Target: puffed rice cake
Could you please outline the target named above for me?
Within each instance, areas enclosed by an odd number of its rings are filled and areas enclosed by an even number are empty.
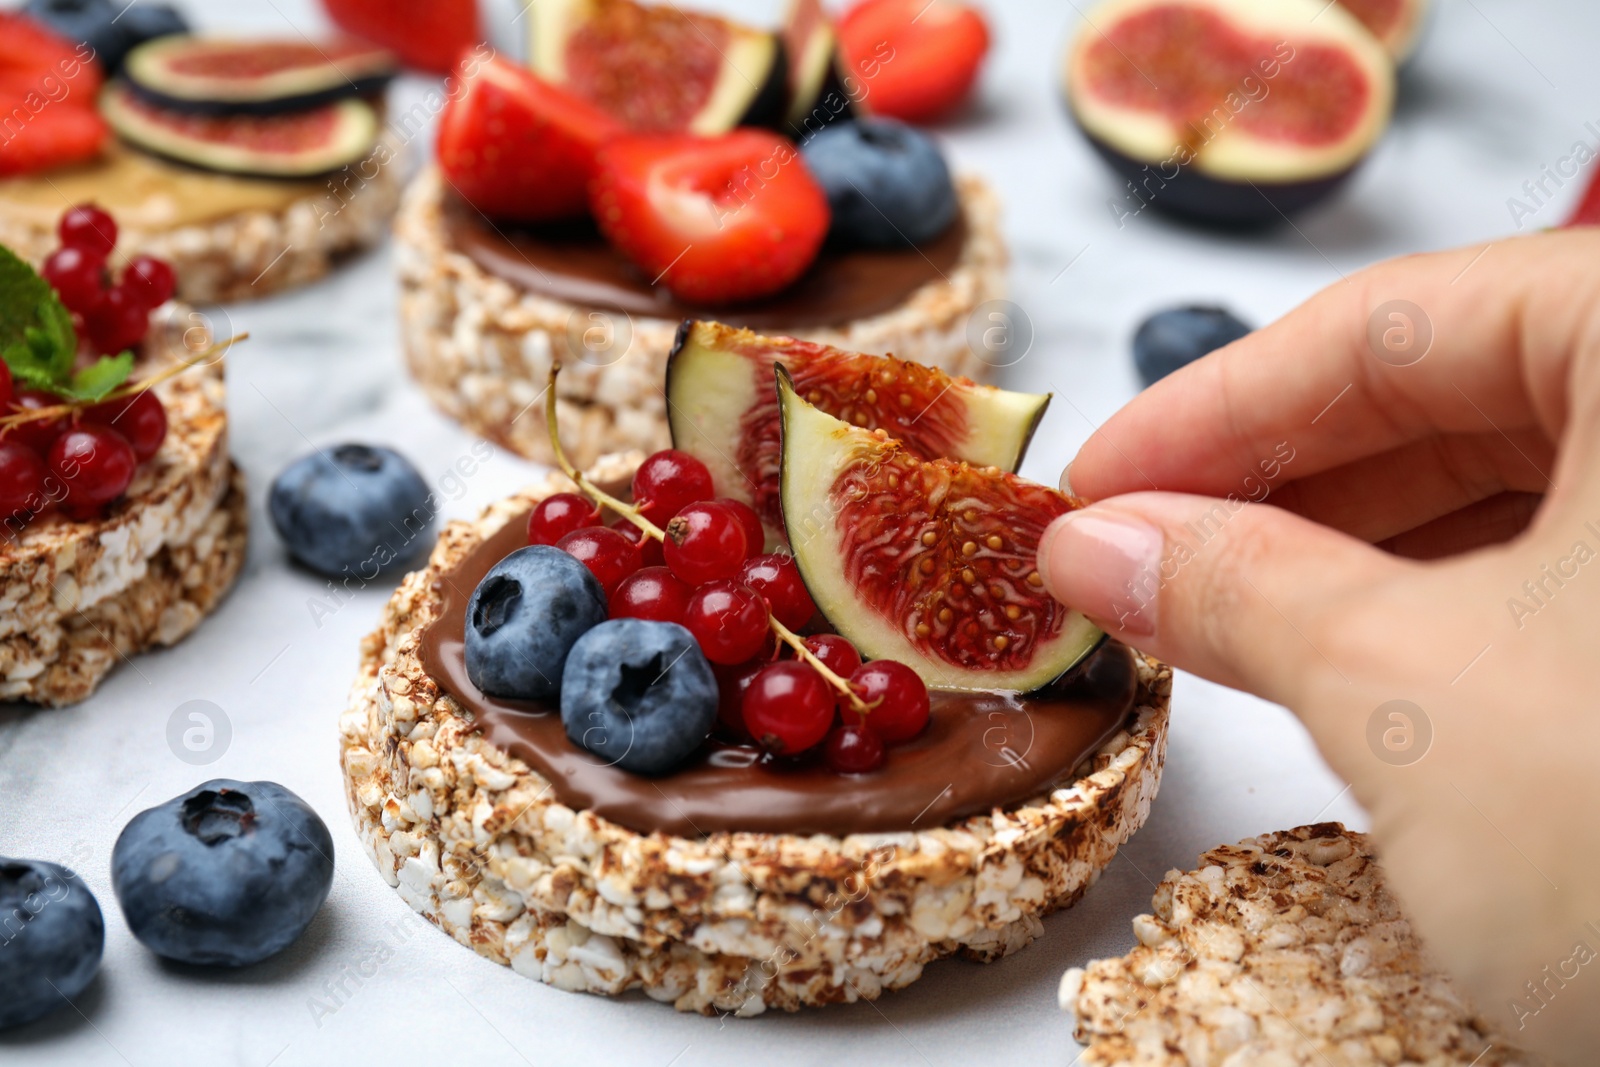
[[[440,609],[442,583],[469,551],[539,499],[573,486],[553,474],[542,485],[490,507],[477,521],[450,523],[425,568],[406,576],[362,650],[361,667],[340,722],[341,763],[358,836],[384,878],[410,906],[462,943],[490,959],[563,989],[615,995],[634,988],[686,1012],[747,1014],[874,998],[917,980],[927,963],[953,954],[988,962],[1022,948],[1042,933],[1041,917],[1076,902],[1147,816],[1164,766],[1171,673],[1164,665],[1140,658],[1136,718],[1079,767],[1077,780],[1025,803],[930,830],[846,836],[719,833],[695,840],[658,833],[645,835],[559,803],[541,776],[480,737],[461,709],[421,667],[418,632]],[[597,481],[626,480],[641,455],[605,458],[592,472]]]
[[[1153,911],[1132,921],[1137,944],[1125,957],[1100,960],[1066,972],[1060,985],[1060,1005],[1075,1018],[1077,1040],[1089,1047],[1076,1062],[1085,1067],[1534,1067],[1540,1062],[1508,1045],[1433,964],[1390,891],[1367,837],[1335,823],[1321,823],[1216,847],[1201,855],[1197,870],[1168,872],[1153,897]]]

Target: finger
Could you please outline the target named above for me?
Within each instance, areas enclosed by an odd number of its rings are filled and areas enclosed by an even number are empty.
[[[1417,560],[1441,559],[1492,545],[1504,544],[1525,533],[1546,497],[1536,493],[1507,492],[1473,504],[1428,523],[1378,543],[1379,548],[1405,558]]]
[[[1538,431],[1554,442],[1565,426],[1569,362],[1594,359],[1600,303],[1600,232],[1576,230],[1382,263],[1329,288],[1280,320],[1155,384],[1104,424],[1086,443],[1069,470],[1073,492],[1090,500],[1154,488],[1222,496],[1279,447],[1293,447],[1300,477],[1331,469],[1438,434]],[[1417,353],[1395,353],[1381,346],[1385,315],[1377,315],[1380,345],[1368,340],[1375,314],[1397,299],[1412,303],[1413,345],[1431,329],[1431,348],[1413,364],[1397,366]]]
[[[1307,687],[1339,680],[1339,669],[1317,643],[1330,611],[1351,592],[1368,590],[1413,566],[1354,539],[1269,506],[1166,493],[1136,493],[1064,515],[1047,528],[1040,547],[1039,570],[1051,595],[1098,622],[1108,633],[1166,661],[1223,684],[1245,689],[1292,707]]]
[[[1372,543],[1394,537],[1506,492],[1541,493],[1548,491],[1555,461],[1554,446],[1536,431],[1507,435],[1497,433],[1437,436],[1313,475],[1275,485],[1262,479],[1267,492],[1245,492],[1246,498],[1271,504]],[[1280,466],[1284,476],[1296,471],[1294,459]]]

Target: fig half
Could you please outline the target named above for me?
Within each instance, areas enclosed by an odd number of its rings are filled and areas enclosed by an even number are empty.
[[[846,121],[855,116],[857,110],[841,75],[838,43],[836,33],[819,0],[792,0],[784,25],[783,37],[788,65],[789,93],[785,123],[789,134],[798,139],[806,138],[836,121]]]
[[[1275,222],[1327,197],[1352,174],[1388,126],[1395,90],[1393,63],[1381,44],[1348,11],[1320,0],[1108,0],[1087,14],[1088,27],[1070,47],[1064,73],[1064,94],[1073,117],[1098,153],[1127,181],[1126,191],[1110,205],[1120,226],[1147,208],[1221,226],[1246,227]]]
[[[782,365],[801,394],[824,411],[869,429],[884,429],[916,457],[944,456],[1011,471],[1019,466],[1051,396],[1006,391],[891,357],[862,354],[786,337],[769,337],[716,322],[689,320],[682,325],[669,358],[666,377],[669,422],[674,447],[701,458],[722,494],[753,505],[768,528],[769,540],[777,540],[783,532],[779,485],[780,451],[780,413],[772,376],[774,364]]]
[[[155,39],[132,50],[126,59],[125,76],[138,94],[168,109],[207,114],[242,113],[276,114],[380,91],[397,72],[395,57],[386,50],[349,38],[316,44],[308,40],[247,40],[175,35]]]
[[[99,108],[110,126],[123,139],[149,152],[202,168],[233,174],[281,178],[304,178],[325,174],[365,158],[373,148],[378,129],[376,114],[363,100],[347,99],[316,108],[277,115],[196,115],[158,107],[131,90],[125,83],[114,82],[103,91]]]
[[[1356,17],[1386,48],[1397,64],[1402,63],[1415,51],[1430,7],[1430,0],[1338,0],[1339,5]]]
[[[1050,683],[1075,666],[1101,642],[1103,631],[1047,594],[1035,566],[1041,534],[1053,519],[1078,505],[1063,494],[993,467],[976,467],[958,460],[920,458],[884,432],[850,425],[801,399],[781,366],[775,369],[782,420],[781,490],[786,529],[797,566],[816,605],[835,629],[870,659],[891,658],[912,666],[931,688],[1032,691]]]
[[[685,12],[672,3],[656,6],[628,0],[530,0],[530,65],[536,74],[591,101],[637,132],[683,132],[711,136],[742,125],[777,127],[783,118],[788,89],[784,49],[776,35],[714,15]]]

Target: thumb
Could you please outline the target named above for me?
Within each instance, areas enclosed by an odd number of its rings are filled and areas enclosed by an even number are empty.
[[[1038,568],[1049,593],[1089,617],[1116,638],[1195,674],[1293,706],[1296,694],[1339,671],[1318,643],[1326,644],[1334,604],[1399,574],[1411,566],[1351,537],[1265,504],[1152,491],[1118,496],[1057,518],[1041,537]]]

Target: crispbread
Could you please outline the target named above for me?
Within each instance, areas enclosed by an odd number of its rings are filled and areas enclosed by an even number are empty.
[[[246,518],[241,476],[229,460],[223,372],[220,363],[191,369],[155,387],[167,411],[170,429],[160,451],[139,468],[125,497],[99,519],[79,523],[50,512],[0,539],[0,698],[55,706],[82,700],[120,659],[154,645],[169,645],[188,633],[231,585],[242,563]],[[135,374],[146,375],[205,345],[191,333],[187,350],[177,314],[147,339],[147,354]]]
[[[442,582],[474,546],[544,496],[573,487],[554,474],[539,487],[491,506],[476,522],[454,522],[444,530],[426,568],[406,576],[362,650],[361,668],[340,723],[342,765],[358,834],[380,871],[406,902],[463,943],[489,958],[564,989],[616,994],[636,987],[685,1011],[749,1013],[867,999],[914,982],[927,962],[954,954],[990,961],[1022,947],[1039,935],[1042,916],[1075,902],[1147,816],[1164,762],[1170,670],[1140,658],[1136,718],[1080,766],[1076,781],[1023,804],[931,829],[847,836],[720,833],[697,839],[637,832],[559,803],[542,777],[486,740],[420,664],[419,631],[440,609]],[[627,479],[638,454],[597,464],[595,480]]]
[[[177,298],[193,303],[256,299],[301,285],[326,275],[339,260],[377,243],[385,235],[399,201],[401,153],[386,141],[369,160],[349,169],[359,174],[338,174],[279,208],[238,211],[212,220],[162,229],[143,229],[124,221],[119,233],[118,257],[149,254],[169,262],[177,276]],[[0,242],[37,266],[58,244],[54,220],[31,212],[8,211],[0,195]]]
[[[429,168],[407,188],[394,226],[401,288],[402,339],[411,372],[439,408],[474,431],[518,453],[548,463],[551,459],[541,411],[534,407],[547,382],[552,357],[566,360],[557,393],[564,448],[580,468],[594,462],[604,452],[635,448],[653,452],[670,444],[662,382],[679,321],[627,315],[632,337],[623,353],[601,365],[569,351],[569,328],[586,308],[518,288],[480,268],[470,257],[450,246],[444,221],[444,184],[436,168]],[[969,340],[970,318],[980,305],[1004,296],[1006,259],[997,195],[979,178],[967,176],[956,181],[969,229],[960,259],[948,275],[930,282],[893,310],[834,328],[796,331],[801,337],[853,351],[882,353],[980,379],[988,368]]]
[[[1375,1067],[1402,1064],[1417,1067],[1531,1067],[1538,1062],[1506,1044],[1430,961],[1386,883],[1367,836],[1324,822],[1221,846],[1202,854],[1197,870],[1167,873],[1153,899],[1154,915],[1139,915],[1132,924],[1139,944],[1125,957],[1095,961],[1063,975],[1061,1005],[1076,1018],[1076,1037],[1089,1048],[1077,1062],[1086,1067]]]

